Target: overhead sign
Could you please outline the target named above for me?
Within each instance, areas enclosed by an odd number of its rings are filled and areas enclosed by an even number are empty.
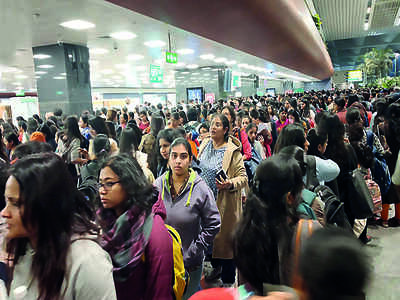
[[[239,73],[233,72],[232,77],[232,86],[233,88],[237,88],[241,87],[241,77]]]
[[[178,61],[178,57],[177,53],[170,52],[166,52],[166,62],[169,63],[176,64]]]
[[[17,97],[21,97],[25,96],[25,92],[21,90],[19,91],[17,91],[16,94]]]
[[[159,83],[161,83],[163,80],[163,72],[160,66],[150,64],[150,82]]]
[[[354,70],[352,71],[348,71],[348,82],[358,82],[363,80],[363,77],[362,70]]]

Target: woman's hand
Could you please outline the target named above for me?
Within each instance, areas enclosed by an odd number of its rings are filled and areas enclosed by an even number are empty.
[[[85,149],[80,148],[79,151],[81,158],[84,159],[88,160],[89,159],[89,155],[87,150]]]
[[[219,181],[217,177],[216,179],[216,185],[218,190],[226,190],[230,189],[233,185],[231,181],[228,179],[225,180],[222,178],[221,177]]]

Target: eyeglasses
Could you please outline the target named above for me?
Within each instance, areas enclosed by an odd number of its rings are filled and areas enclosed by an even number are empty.
[[[99,189],[102,188],[107,191],[111,190],[114,185],[118,183],[120,183],[120,181],[116,181],[114,182],[109,182],[103,183],[99,183],[98,186]]]

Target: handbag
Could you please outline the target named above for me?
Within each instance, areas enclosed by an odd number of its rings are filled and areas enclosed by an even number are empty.
[[[364,179],[364,176],[361,169],[357,168],[350,172],[349,173],[349,180],[345,181],[348,183],[348,200],[350,206],[350,210],[353,216],[357,219],[365,219],[373,216],[374,208],[374,203],[367,185]]]
[[[381,191],[379,186],[371,177],[371,172],[368,168],[368,174],[364,177],[365,181],[370,193],[373,200],[374,208],[373,212],[375,215],[381,212],[382,210],[382,202]]]

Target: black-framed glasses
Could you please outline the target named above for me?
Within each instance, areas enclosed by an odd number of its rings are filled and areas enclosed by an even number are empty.
[[[114,182],[108,181],[110,182],[100,183],[98,185],[99,189],[102,188],[107,191],[111,190],[114,185],[118,183],[120,183],[120,181],[116,181]]]

